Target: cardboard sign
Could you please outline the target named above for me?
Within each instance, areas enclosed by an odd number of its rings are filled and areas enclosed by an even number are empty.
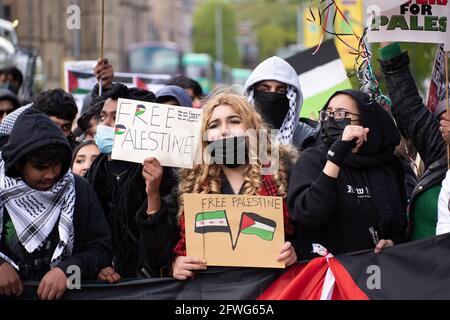
[[[391,9],[392,9],[401,5],[408,1],[409,0],[364,0],[364,5],[366,9],[376,9],[374,8],[370,8],[371,6],[375,6],[378,10],[385,11]]]
[[[186,246],[188,256],[206,259],[208,266],[232,266],[255,267],[285,268],[284,263],[276,261],[284,242],[283,199],[278,197],[232,195],[183,194],[185,222]]]
[[[446,43],[448,0],[412,0],[387,10],[373,10],[377,6],[372,6],[372,9],[368,9],[367,16],[371,21],[368,33],[368,42],[392,42],[396,41],[405,42]]]
[[[124,99],[119,99],[117,108],[114,144],[112,154],[112,159],[141,163],[148,157],[155,157],[164,166],[187,168],[192,168],[200,134],[202,110],[190,108],[167,105]]]

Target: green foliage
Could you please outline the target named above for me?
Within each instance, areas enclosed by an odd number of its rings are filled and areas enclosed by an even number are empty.
[[[236,41],[236,20],[233,6],[228,2],[221,0],[208,0],[198,6],[194,14],[193,24],[194,26],[194,48],[195,52],[202,52],[207,53],[216,58],[216,31],[215,27],[216,9],[217,6],[221,6],[223,18],[223,47],[224,63],[233,67],[238,67],[240,64],[240,60],[237,42]]]
[[[234,66],[239,66],[239,57],[236,39],[236,22],[250,21],[258,44],[261,60],[274,55],[279,48],[295,43],[297,38],[297,7],[301,3],[308,7],[310,0],[243,0],[239,1],[213,0],[205,0],[197,8],[194,18],[194,30],[195,35],[194,46],[196,52],[205,52],[215,56],[215,8],[218,3],[223,6],[224,20],[224,51],[225,63]],[[401,43],[402,49],[408,51],[411,61],[410,66],[422,96],[426,98],[427,84],[426,80],[430,78],[433,65],[436,48],[435,44]],[[379,57],[378,52],[379,45],[371,44],[371,51],[373,55],[372,64],[375,73],[380,82],[383,93],[387,93],[378,61]],[[360,86],[355,77],[351,78],[352,85],[356,88]]]
[[[277,48],[283,47],[285,43],[285,30],[281,27],[277,25],[270,24],[262,27],[258,30],[257,34],[257,38],[259,45],[259,51],[261,59],[275,55]]]
[[[275,54],[278,48],[287,46],[287,45],[296,43],[297,39],[296,23],[298,1],[286,0],[260,0],[256,1],[252,0],[244,0],[236,4],[237,17],[238,21],[251,21],[253,31],[255,32],[258,45],[260,51],[259,55],[260,61]]]
[[[415,79],[420,92],[425,101],[427,93],[429,83],[427,80],[431,77],[437,46],[436,44],[412,43],[400,43],[402,50],[407,51],[410,59],[410,68]],[[379,59],[379,44],[372,44],[370,49],[373,55],[372,58],[372,64],[376,76],[380,83],[382,92],[388,94],[380,68]],[[353,88],[359,88],[360,86],[355,77],[351,77]]]

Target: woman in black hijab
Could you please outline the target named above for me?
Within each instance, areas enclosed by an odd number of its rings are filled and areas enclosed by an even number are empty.
[[[296,239],[301,259],[313,257],[311,253],[313,243],[321,244],[334,254],[374,248],[376,253],[385,247],[405,241],[406,225],[406,199],[404,183],[404,174],[400,161],[394,154],[394,148],[400,143],[400,135],[392,118],[384,109],[363,92],[352,90],[345,90],[334,93],[320,112],[322,144],[318,147],[306,149],[299,158],[291,177],[288,192],[288,206],[291,219],[297,224],[298,230]]]

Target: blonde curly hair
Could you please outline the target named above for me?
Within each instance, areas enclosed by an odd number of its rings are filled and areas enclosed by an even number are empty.
[[[184,209],[182,193],[221,194],[221,178],[222,170],[220,165],[214,163],[210,163],[207,150],[208,142],[202,139],[196,161],[192,169],[183,169],[180,173],[180,181],[178,190],[179,198],[179,214],[180,216]],[[235,113],[241,117],[244,125],[247,130],[252,129],[257,133],[262,129],[266,129],[267,127],[260,116],[251,105],[246,98],[230,91],[222,89],[208,98],[203,108],[203,117],[201,127],[201,137],[205,136],[213,112],[215,108],[221,105],[225,105],[231,107]],[[278,169],[273,175],[279,197],[287,198],[287,188],[289,172],[298,155],[294,147],[287,145],[282,145],[274,141],[274,136],[267,134],[267,141],[266,143],[268,159],[272,158],[272,150],[279,151],[279,158],[272,159],[278,162]],[[267,166],[272,163],[261,163],[261,160],[256,157],[258,153],[250,152],[250,162],[244,172],[244,179],[243,190],[245,195],[257,195],[262,185],[263,166]],[[253,146],[260,146],[259,142],[260,136],[259,134],[249,136],[249,144]]]

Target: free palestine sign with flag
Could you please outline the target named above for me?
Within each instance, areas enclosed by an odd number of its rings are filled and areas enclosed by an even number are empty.
[[[284,264],[276,261],[284,241],[283,201],[281,197],[259,196],[209,194],[183,194],[185,222],[186,246],[188,256],[205,259],[208,266],[226,266],[284,268]]]
[[[200,130],[202,115],[202,109],[197,109],[152,103],[126,99],[119,99],[117,108],[114,141],[112,153],[112,159],[141,163],[148,157],[156,157],[162,166],[186,168],[192,168],[200,136]]]

